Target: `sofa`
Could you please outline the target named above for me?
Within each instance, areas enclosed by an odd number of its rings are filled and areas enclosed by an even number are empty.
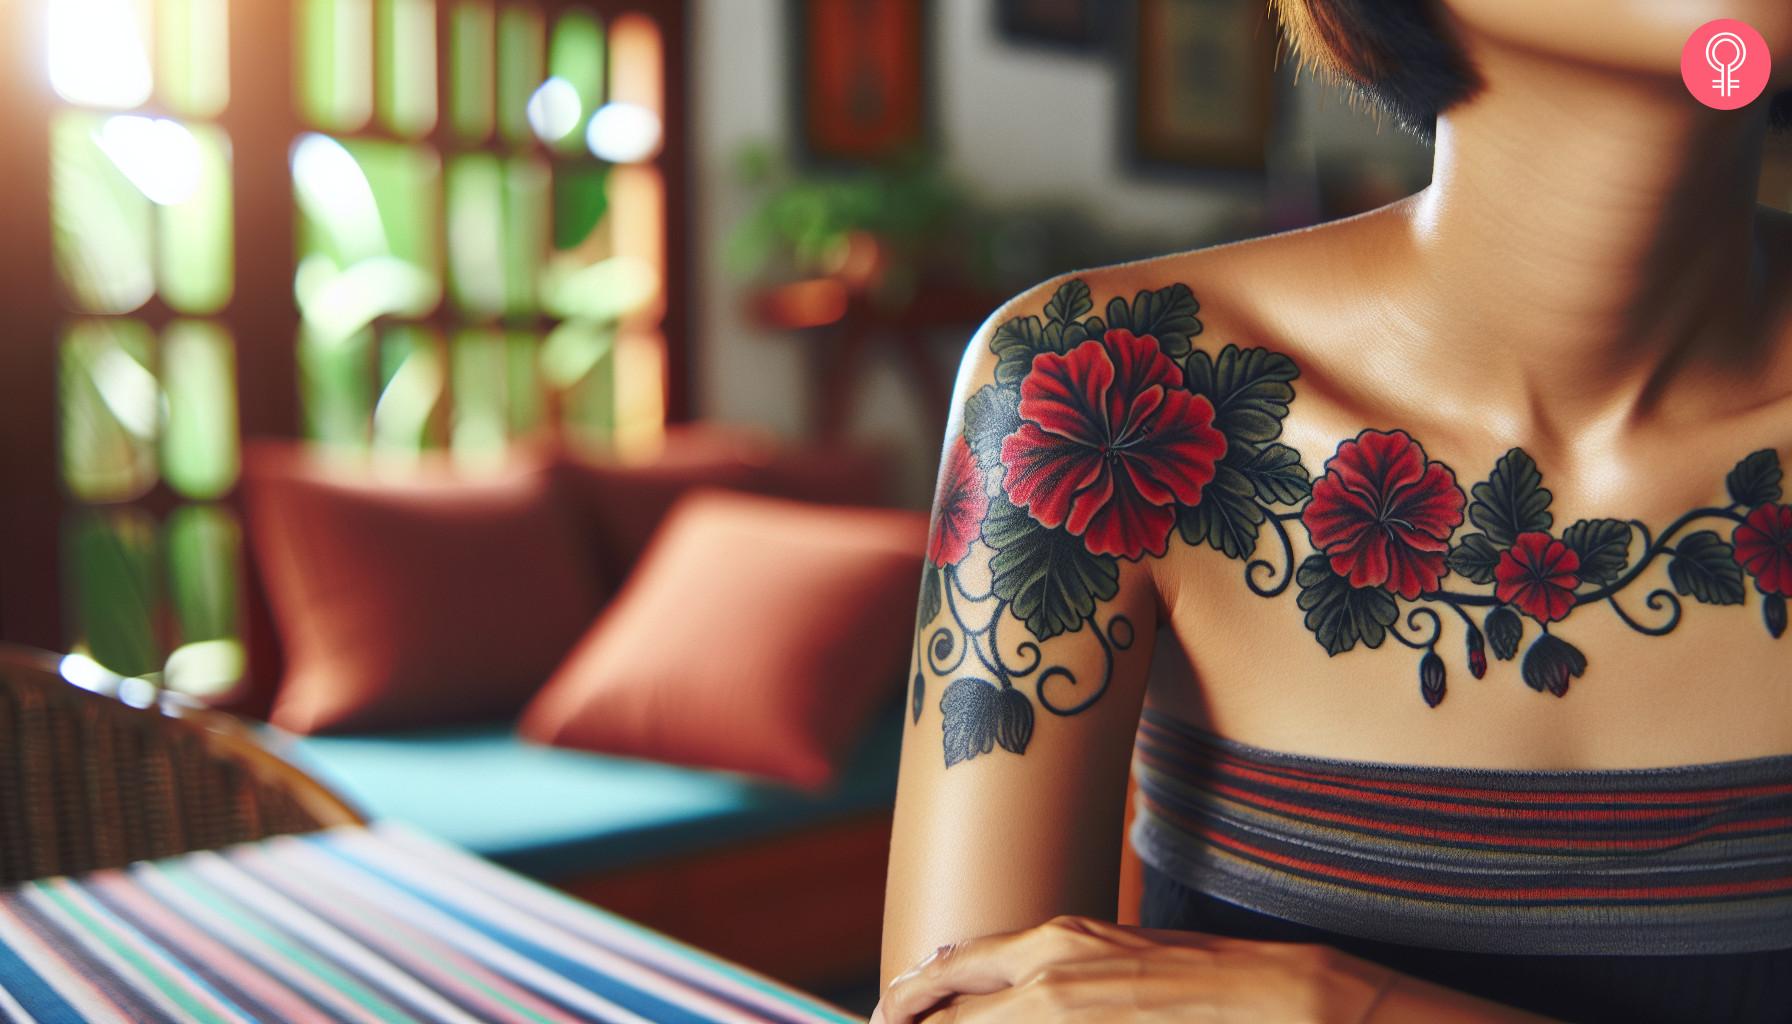
[[[402,822],[681,939],[786,981],[822,991],[875,978],[890,823],[901,729],[901,680],[890,679],[868,723],[855,729],[837,772],[824,786],[803,788],[744,773],[542,744],[520,735],[514,715],[415,726],[401,719],[301,732],[263,725],[269,746],[331,787],[372,819]],[[796,449],[728,432],[689,430],[670,434],[666,449],[647,463],[621,467],[598,462],[606,515],[615,512],[622,489],[639,488],[649,497],[605,528],[609,600],[623,590],[661,520],[684,493],[699,488],[737,489],[819,504],[889,505],[887,460],[872,451]],[[288,666],[284,648],[292,636],[268,593],[269,548],[262,536],[268,511],[246,502],[248,683],[224,703],[238,712],[267,718]],[[299,456],[292,445],[251,445],[245,456],[250,492],[259,466],[286,465]]]

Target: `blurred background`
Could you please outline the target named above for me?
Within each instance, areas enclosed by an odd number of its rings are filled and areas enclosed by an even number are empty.
[[[1426,151],[1332,89],[1295,81],[1261,2],[1154,0],[1120,6],[1071,0],[502,2],[495,0],[11,0],[4,12],[9,64],[0,95],[11,137],[3,153],[7,336],[0,363],[10,519],[0,545],[0,635],[92,654],[126,674],[170,668],[175,685],[215,690],[234,675],[240,527],[230,506],[244,436],[296,437],[399,457],[439,448],[467,466],[501,459],[509,440],[551,429],[595,445],[651,447],[666,421],[709,420],[761,426],[783,435],[868,438],[897,449],[901,498],[925,504],[954,362],[968,332],[1007,294],[1063,270],[1208,244],[1368,209],[1425,183]]]
[[[1376,207],[1427,184],[1428,149],[1287,56],[1263,0],[5,0],[0,13],[0,639],[65,653],[69,680],[124,676],[261,717],[293,679],[281,660],[377,652],[368,692],[413,669],[409,707],[359,719],[275,714],[276,726],[319,736],[296,749],[371,814],[415,821],[465,846],[794,981],[840,986],[873,973],[893,756],[861,780],[846,764],[873,711],[901,698],[905,638],[818,776],[728,760],[699,736],[675,755],[549,729],[560,745],[831,787],[823,801],[686,778],[603,775],[588,792],[563,786],[610,770],[510,751],[514,717],[605,601],[643,587],[631,567],[683,487],[718,484],[828,504],[927,507],[956,363],[968,334],[1008,295],[1055,273],[1313,224]],[[541,578],[567,559],[503,549],[549,528],[493,498],[441,497],[442,480],[494,480],[541,460],[582,465],[581,500],[612,545],[592,606],[513,667],[487,660],[465,685],[514,690],[482,704],[490,733],[407,732],[465,722],[432,697],[471,657],[441,652],[509,613],[555,612]],[[741,892],[771,900],[810,946],[780,955],[742,907],[732,935],[715,923]],[[272,480],[294,450],[355,467],[353,478],[253,492],[259,458]],[[474,765],[502,814],[481,820],[476,785],[444,797],[441,772]],[[909,522],[895,602],[911,608],[923,524]],[[1762,198],[1792,205],[1792,161],[1781,148],[1770,158]],[[637,816],[676,813],[722,823],[701,836]],[[696,594],[719,585],[707,562],[670,592]],[[612,819],[561,821],[568,808],[627,806]],[[520,645],[532,619],[506,620],[491,643]],[[635,639],[672,652],[706,646],[656,634]],[[566,837],[582,828],[608,843],[600,857]],[[578,848],[584,861],[536,854]]]

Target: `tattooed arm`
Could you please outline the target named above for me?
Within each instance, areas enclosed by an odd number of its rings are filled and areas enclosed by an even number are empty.
[[[1192,295],[1180,285],[1114,303],[1097,316],[1086,284],[1072,281],[1021,296],[976,334],[963,364],[944,451],[928,560],[922,582],[885,925],[884,972],[886,979],[943,943],[1024,927],[1067,913],[1113,917],[1126,776],[1156,621],[1155,594],[1144,560],[1163,553],[1176,526],[1177,501],[1193,505],[1223,445],[1207,401],[1183,388],[1180,361],[1199,325]]]

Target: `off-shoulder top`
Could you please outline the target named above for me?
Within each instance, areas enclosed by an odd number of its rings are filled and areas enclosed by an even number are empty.
[[[1133,761],[1139,796],[1131,840],[1147,868],[1144,924],[1258,938],[1324,942],[1409,973],[1560,1019],[1575,1021],[1792,1021],[1792,755],[1653,769],[1495,770],[1335,760],[1277,752],[1232,741],[1147,710]]]

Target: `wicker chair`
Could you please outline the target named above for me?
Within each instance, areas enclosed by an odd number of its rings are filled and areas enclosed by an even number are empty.
[[[80,687],[64,676],[62,657],[0,644],[0,885],[51,875],[68,874],[282,834],[363,821],[339,796],[263,747],[254,731],[239,719],[158,692],[151,683],[112,676],[90,661],[73,662]]]

